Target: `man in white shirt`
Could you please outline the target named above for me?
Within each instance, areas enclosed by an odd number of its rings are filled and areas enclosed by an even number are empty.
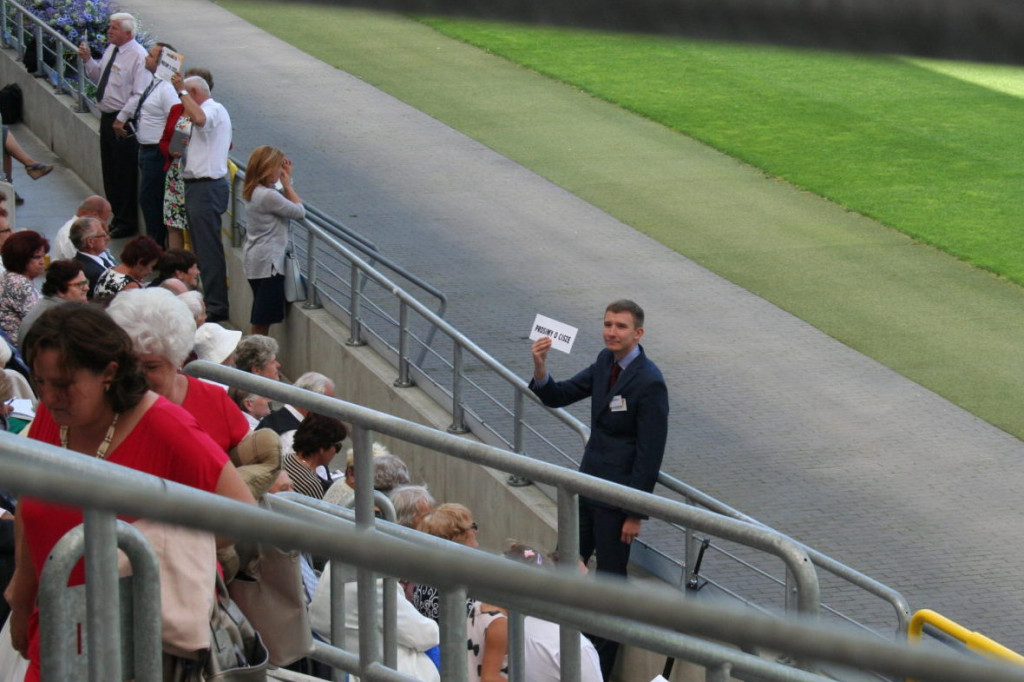
[[[166,174],[164,157],[159,148],[159,144],[170,109],[178,102],[177,94],[169,81],[158,79],[154,75],[143,91],[133,117],[133,124],[139,148],[138,160],[140,181],[138,199],[147,232],[161,247],[166,248],[167,231],[163,216],[163,208]],[[145,61],[145,67],[151,74],[155,74],[164,49],[175,51],[168,43],[158,43],[150,49]]]
[[[192,133],[188,144],[183,176],[185,187],[185,207],[194,249],[198,258],[209,322],[222,322],[228,320],[229,306],[227,293],[226,266],[221,231],[221,217],[228,207],[230,190],[227,177],[227,161],[232,139],[231,120],[227,110],[211,97],[209,85],[203,77],[195,76],[183,79],[179,73],[172,76],[172,84],[177,91],[186,113],[192,121]]]
[[[135,138],[125,126],[134,113],[143,89],[149,83],[151,76],[145,69],[146,50],[135,38],[136,24],[133,16],[126,13],[116,13],[111,15],[107,32],[108,46],[101,60],[94,60],[88,45],[83,42],[79,47],[79,53],[85,64],[85,74],[97,83],[96,101],[101,112],[100,135],[101,162],[104,182],[104,192],[112,204],[114,216],[110,236],[117,238],[133,236],[138,233],[138,146]]]
[[[90,195],[78,207],[75,214],[58,230],[51,245],[50,253],[51,261],[73,259],[78,249],[72,243],[70,237],[71,226],[78,218],[91,217],[100,220],[106,228],[109,224],[112,214],[111,204],[100,195]],[[110,259],[116,261],[111,254]]]

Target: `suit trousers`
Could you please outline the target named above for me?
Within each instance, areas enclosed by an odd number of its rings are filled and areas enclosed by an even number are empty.
[[[612,509],[594,505],[581,498],[579,505],[580,543],[580,554],[583,561],[588,562],[591,555],[596,551],[597,560],[596,571],[602,573],[626,576],[631,545],[621,542],[621,529],[627,515],[620,509]],[[619,646],[618,642],[592,634],[588,634],[597,651],[604,680],[610,679],[613,671]]]
[[[198,261],[209,321],[217,322],[227,320],[229,311],[225,257],[221,233],[222,214],[227,210],[229,199],[229,187],[226,177],[214,180],[185,181],[185,207],[192,242]]]
[[[140,182],[139,186],[138,201],[145,224],[147,234],[157,242],[162,248],[166,248],[167,229],[164,222],[163,211],[166,173],[164,169],[164,157],[157,145],[144,144],[139,146],[138,164]]]
[[[109,227],[113,232],[123,234],[136,234],[138,229],[138,143],[134,136],[121,138],[116,135],[113,128],[118,112],[102,113],[100,124],[100,143],[101,163],[105,194],[112,207],[113,217]]]
[[[579,505],[580,541],[580,554],[583,561],[587,563],[596,550],[596,568],[597,572],[626,576],[631,545],[621,542],[621,529],[627,515],[620,509],[613,509],[594,505],[581,498]]]

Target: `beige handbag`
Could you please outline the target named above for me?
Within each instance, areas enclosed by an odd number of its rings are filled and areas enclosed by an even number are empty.
[[[211,533],[139,518],[134,524],[147,537],[159,560],[163,628],[162,637],[164,650],[177,656],[194,657],[197,651],[210,648],[210,619],[215,605],[216,565],[216,539]],[[126,556],[119,551],[119,571],[122,576],[132,574]]]
[[[258,553],[227,587],[231,597],[261,636],[270,654],[270,662],[278,667],[288,665],[312,653],[314,645],[302,580],[299,553],[295,551],[287,552],[263,544]]]

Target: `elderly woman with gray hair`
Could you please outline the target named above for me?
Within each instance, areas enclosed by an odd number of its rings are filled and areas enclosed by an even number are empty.
[[[281,444],[277,435],[269,431],[251,432],[248,421],[223,387],[182,374],[180,370],[192,347],[196,329],[192,314],[187,305],[167,289],[157,287],[123,292],[112,301],[107,311],[117,324],[126,331],[139,358],[139,364],[150,389],[193,415],[201,428],[227,453],[255,497],[260,497],[272,484],[281,468]]]
[[[221,387],[182,374],[180,370],[193,346],[196,328],[193,316],[186,304],[168,290],[159,288],[122,291],[111,303],[108,309],[110,316],[129,334],[139,358],[141,367],[151,389],[192,414],[207,433],[226,451],[237,446],[249,432],[249,425],[241,411]]]
[[[242,338],[235,350],[235,368],[271,379],[280,380],[280,364],[277,360],[277,355],[279,348],[277,341],[271,337],[257,334],[252,334]]]

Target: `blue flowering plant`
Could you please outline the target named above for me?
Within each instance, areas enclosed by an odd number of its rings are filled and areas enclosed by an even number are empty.
[[[32,13],[72,43],[76,45],[84,41],[88,43],[97,56],[101,54],[107,43],[106,33],[110,16],[120,10],[108,0],[33,0],[26,6]]]

